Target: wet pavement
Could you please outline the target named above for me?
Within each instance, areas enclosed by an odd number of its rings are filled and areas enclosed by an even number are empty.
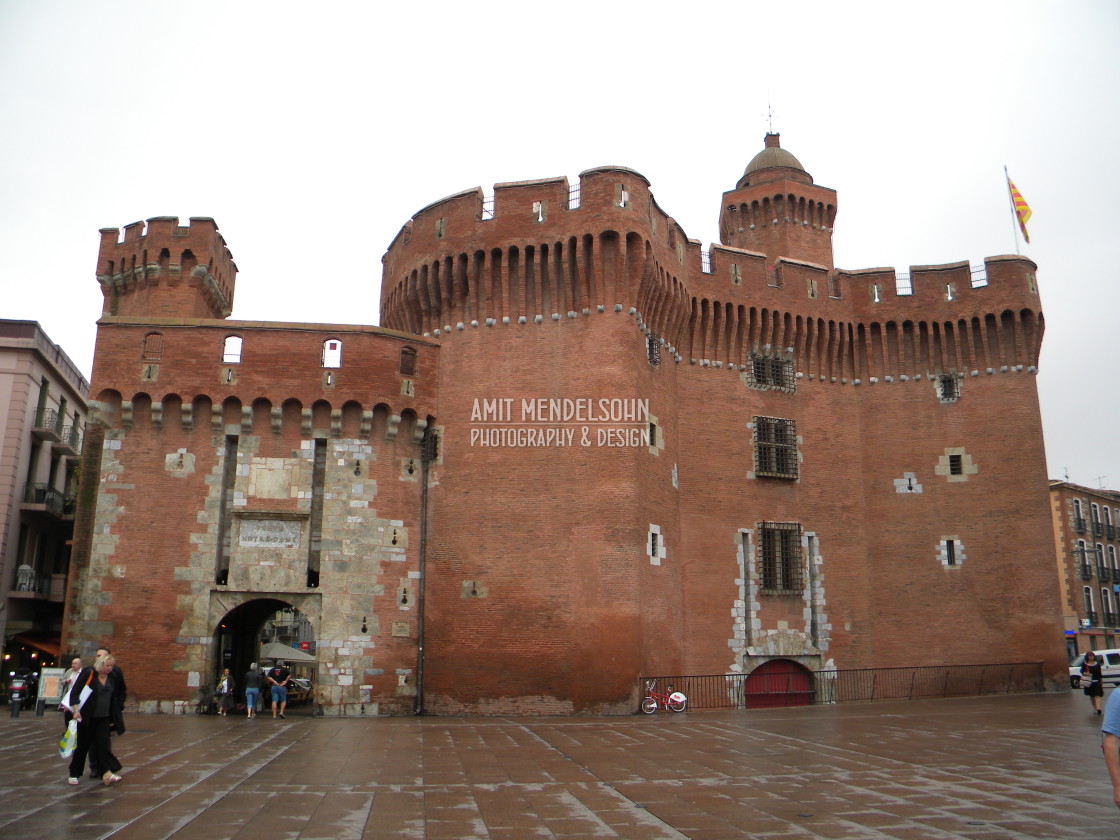
[[[57,713],[0,717],[0,838],[7,840],[74,838],[242,840],[399,840],[481,838],[618,838],[716,840],[818,838],[925,840],[1039,838],[1048,840],[1120,838],[1120,810],[1114,805],[1099,747],[1099,718],[1091,715],[1088,700],[1078,692],[729,712],[725,711],[608,718],[315,718],[290,714],[287,719],[199,716],[128,716],[129,733],[113,742],[125,780],[110,788],[85,778],[79,787],[66,786],[66,763],[56,753],[62,723]]]

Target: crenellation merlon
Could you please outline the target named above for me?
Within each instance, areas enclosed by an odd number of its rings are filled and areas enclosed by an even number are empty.
[[[881,320],[892,312],[907,313],[913,318],[915,313],[955,315],[981,310],[990,311],[1031,309],[1037,311],[1041,309],[1037,286],[1036,264],[1027,258],[1014,255],[986,257],[982,268],[974,266],[968,261],[910,266],[907,272],[898,272],[894,267],[879,267],[854,270],[837,269],[835,274],[846,291],[845,296],[855,302],[854,314],[872,320]]]
[[[232,255],[213,218],[192,216],[188,225],[180,225],[177,216],[158,216],[124,226],[123,233],[115,228],[102,228],[97,267],[97,277],[106,299],[106,314],[135,314],[225,317],[231,313],[237,270]]]

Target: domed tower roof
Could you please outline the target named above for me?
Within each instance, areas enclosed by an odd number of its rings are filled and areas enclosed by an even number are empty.
[[[784,179],[813,184],[813,179],[793,154],[780,147],[780,133],[768,133],[765,137],[765,148],[754,157],[747,166],[743,176],[736,185],[737,189],[771,181]]]

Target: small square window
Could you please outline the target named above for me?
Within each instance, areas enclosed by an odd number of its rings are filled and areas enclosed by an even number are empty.
[[[959,399],[960,393],[960,380],[954,375],[949,374],[939,376],[937,382],[938,394],[940,401],[944,403],[955,402]]]
[[[777,389],[790,392],[795,391],[795,380],[793,366],[793,361],[760,354],[751,354],[747,368],[747,384],[751,387],[761,389]]]
[[[949,475],[963,475],[963,456],[959,454],[953,454],[948,456],[949,458]]]

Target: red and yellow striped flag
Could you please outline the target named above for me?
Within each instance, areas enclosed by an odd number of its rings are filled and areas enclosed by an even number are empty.
[[[1031,210],[1027,203],[1008,176],[1008,184],[1011,196],[1014,212],[1016,216],[1025,241],[1029,244],[1030,241],[1026,225],[1032,214]]]

